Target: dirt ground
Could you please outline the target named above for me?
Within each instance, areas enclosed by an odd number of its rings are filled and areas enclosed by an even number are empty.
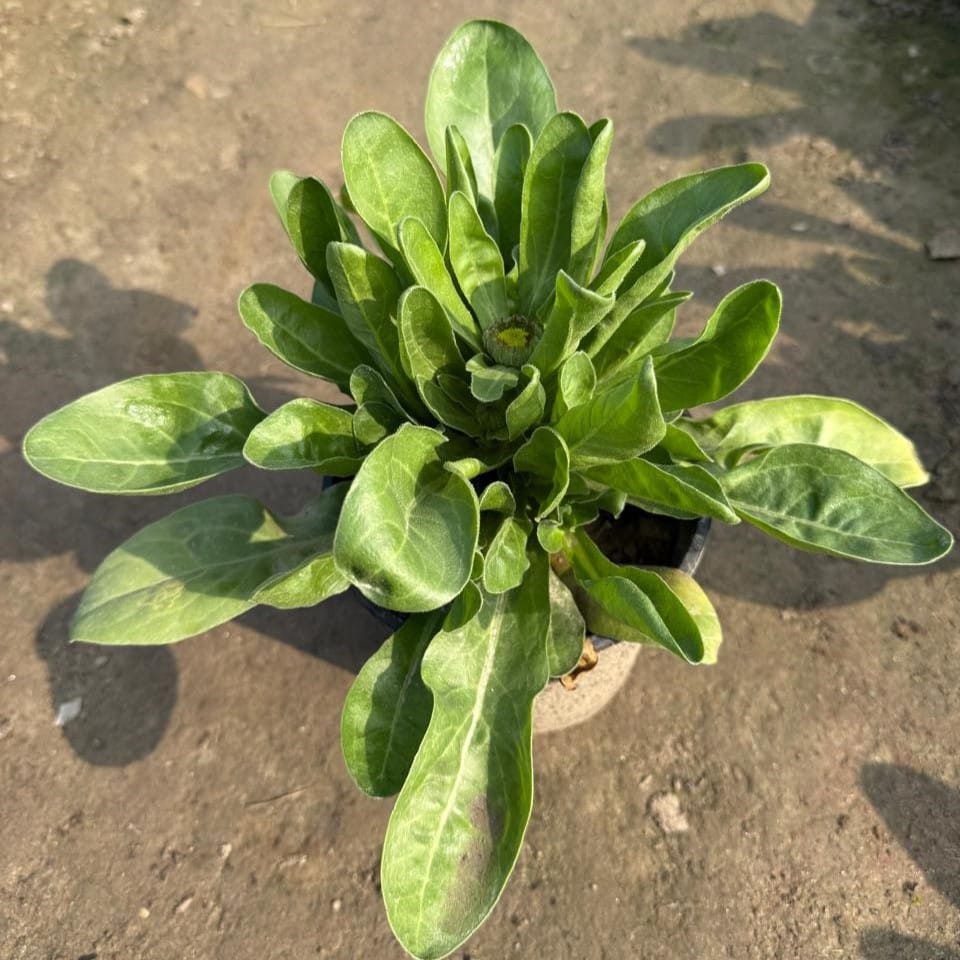
[[[68,647],[66,623],[89,574],[108,551],[144,524],[197,497],[242,489],[284,509],[307,495],[310,479],[238,473],[179,497],[114,499],[69,491],[30,474],[17,453],[25,429],[48,410],[111,381],[149,371],[219,368],[243,376],[266,407],[317,388],[274,362],[241,327],[233,304],[243,285],[267,279],[303,292],[308,285],[275,220],[265,182],[281,166],[338,184],[339,133],[352,113],[371,107],[391,112],[422,137],[421,102],[433,56],[454,25],[473,15],[509,20],[545,56],[565,108],[614,119],[617,131],[609,172],[612,218],[659,181],[694,169],[749,158],[769,163],[771,191],[702,238],[686,256],[679,285],[698,293],[684,320],[692,329],[733,285],[763,275],[783,286],[786,308],[778,346],[743,394],[836,393],[864,402],[915,438],[934,479],[918,498],[955,532],[960,526],[960,261],[930,261],[923,244],[960,221],[960,18],[955,0],[616,0],[601,3],[333,3],[320,0],[1,0],[0,38],[0,582],[5,610],[0,659],[0,956],[5,960],[270,960],[400,958],[380,905],[377,863],[389,808],[354,791],[339,756],[339,710],[354,673],[385,631],[347,597],[299,614],[259,613],[168,650]],[[960,552],[930,569],[869,568],[799,553],[741,527],[714,531],[700,575],[726,627],[719,666],[694,670],[659,652],[645,652],[623,693],[591,725],[537,739],[537,803],[516,874],[491,919],[456,957],[600,960],[960,959]],[[56,726],[60,705],[81,697],[79,717]]]

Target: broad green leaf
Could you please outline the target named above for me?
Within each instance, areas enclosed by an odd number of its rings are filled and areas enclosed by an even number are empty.
[[[395,320],[401,289],[396,275],[387,263],[354,244],[335,243],[328,246],[328,266],[344,319],[356,339],[364,345],[374,363],[385,376],[390,387],[406,408],[415,414],[423,410],[413,385],[407,379],[400,360],[399,334]]]
[[[576,666],[582,653],[585,637],[585,623],[573,596],[560,579],[551,570],[549,587],[550,601],[550,628],[547,644],[548,668],[551,677],[559,677],[570,673]]]
[[[721,399],[735,390],[750,377],[767,353],[778,330],[782,300],[778,287],[767,281],[759,280],[741,286],[724,297],[708,321],[702,333],[689,345],[654,358],[661,407],[665,410],[680,410]]]
[[[401,297],[399,305],[399,328],[407,374],[418,386],[424,381],[436,380],[439,373],[448,373],[459,376],[464,374],[464,363],[454,337],[452,326],[446,313],[433,295],[423,287],[413,287],[407,289]]]
[[[448,126],[445,132],[446,176],[446,191],[448,200],[453,193],[459,191],[465,194],[476,207],[478,198],[477,183],[472,161],[466,141],[456,126]]]
[[[486,231],[478,213],[465,193],[456,192],[451,195],[449,203],[449,256],[459,285],[474,311],[481,328],[485,329],[512,312],[507,299],[503,260],[496,243]]]
[[[522,375],[527,378],[527,382],[507,407],[505,414],[508,440],[514,440],[527,430],[541,421],[545,412],[546,393],[541,382],[540,371],[531,364],[525,364],[521,370]]]
[[[682,292],[668,295],[650,303],[640,305],[621,321],[617,329],[602,337],[603,344],[591,354],[599,379],[610,379],[637,362],[655,348],[668,341],[675,323],[677,308],[692,295]],[[591,343],[587,349],[588,354],[594,347]]]
[[[442,434],[429,428],[404,425],[392,436],[384,440],[369,454],[351,485],[343,507],[333,549],[339,569],[370,599],[386,608],[406,612],[425,612],[448,602],[461,591],[469,578],[480,526],[477,497],[468,481],[444,469],[437,449],[446,441]]]
[[[448,313],[455,332],[476,352],[483,348],[479,326],[457,291],[445,262],[443,254],[421,221],[414,217],[408,217],[401,222],[399,236],[401,250],[416,283],[430,291]]]
[[[776,447],[718,477],[730,503],[742,518],[795,547],[873,562],[905,565],[928,564],[950,551],[953,537],[914,501],[877,470],[845,452],[809,444],[797,443]]]
[[[327,187],[320,181],[311,177],[301,178],[287,171],[277,171],[270,177],[270,190],[283,226],[302,263],[314,277],[322,293],[322,305],[332,309],[338,308],[326,264],[326,247],[329,242],[347,241],[349,237],[343,227],[337,206]]]
[[[593,146],[592,138],[582,119],[571,113],[558,113],[551,118],[534,144],[524,179],[521,212],[521,229],[519,255],[519,291],[521,312],[531,316],[554,291],[555,278],[559,270],[567,266],[571,255],[571,226],[580,174]]]
[[[491,403],[500,400],[505,392],[513,389],[519,382],[519,372],[514,368],[488,362],[483,354],[479,354],[467,361],[466,368],[471,376],[470,389],[473,396],[478,400],[485,403]]]
[[[554,554],[560,552],[566,545],[566,534],[560,522],[553,520],[541,520],[537,525],[536,529],[537,539],[540,545],[547,554]]]
[[[466,384],[453,378],[449,378],[442,383],[424,380],[418,384],[424,403],[439,423],[444,424],[472,437],[482,437],[483,427],[470,405],[472,397]]]
[[[516,502],[511,488],[503,481],[498,480],[489,484],[482,492],[479,499],[479,510],[484,511],[492,511],[512,515],[516,512]]]
[[[602,119],[590,129],[593,144],[580,175],[573,204],[571,234],[571,253],[567,269],[572,279],[581,284],[586,284],[590,281],[607,226],[606,211],[605,170],[612,142],[613,126],[609,119]]]
[[[28,431],[23,442],[24,457],[35,470],[60,483],[94,492],[121,494],[155,494],[176,492],[243,465],[242,449],[249,432],[265,417],[242,381],[223,373],[193,372],[189,373],[145,375],[122,381],[84,396],[44,417]]]
[[[505,516],[486,551],[483,572],[483,587],[489,594],[499,594],[519,586],[530,564],[526,549],[531,529],[530,521],[514,516]]]
[[[341,748],[348,772],[358,787],[368,795],[386,797],[396,794],[402,787],[428,725],[432,709],[432,696],[420,676],[422,656],[443,622],[445,610],[410,615],[404,623],[361,668],[345,700],[341,720]]]
[[[712,604],[707,595],[692,576],[676,568],[651,566],[645,568],[661,577],[680,600],[693,618],[700,632],[704,650],[700,664],[709,665],[716,663],[719,648],[722,641],[722,632],[720,623]]]
[[[549,75],[533,47],[514,28],[493,21],[473,20],[461,25],[444,45],[431,72],[426,99],[425,122],[430,147],[441,169],[446,169],[445,133],[448,126],[456,125],[466,141],[473,163],[480,195],[494,199],[494,156],[502,137],[513,124],[524,124],[535,138],[556,111],[556,96]]]
[[[238,616],[255,605],[254,594],[266,581],[296,566],[325,547],[329,539],[328,514],[318,502],[293,519],[277,518],[253,498],[225,496],[194,503],[144,528],[110,554],[96,570],[71,624],[71,638],[76,641],[123,645],[151,645],[171,643],[203,632]],[[340,496],[331,490],[319,498]]]
[[[706,229],[740,204],[763,192],[769,184],[769,172],[762,164],[748,163],[705,171],[677,179],[659,187],[636,203],[619,224],[608,246],[605,262],[627,246],[639,240],[647,241],[644,253],[623,283],[615,313],[622,319],[649,295],[672,269],[681,253]]]
[[[555,429],[564,439],[569,447],[572,465],[580,467],[631,459],[640,455],[656,445],[664,435],[665,425],[657,398],[657,385],[651,360],[647,359],[637,373],[612,385],[602,392],[598,392],[588,401],[567,411],[555,424]]]
[[[575,594],[589,630],[594,634],[622,641],[657,644],[692,663],[702,663],[705,650],[699,626],[681,600],[662,577],[651,570],[639,567],[617,565],[606,557],[582,529],[574,533],[575,540],[570,556],[578,587]]]
[[[407,418],[393,406],[376,401],[361,404],[354,412],[352,422],[354,436],[358,444],[367,447],[376,445],[383,439],[396,431],[404,422],[408,422]]]
[[[628,244],[616,253],[608,257],[602,265],[600,270],[589,285],[591,289],[602,295],[607,295],[618,291],[622,283],[642,255],[646,245],[645,241],[641,239]]]
[[[681,420],[677,426],[697,441],[718,460],[732,467],[747,453],[769,447],[792,443],[806,443],[843,450],[875,468],[899,487],[911,487],[925,483],[929,479],[910,440],[885,421],[850,400],[815,396],[783,396],[743,403],[724,408],[703,421]]]
[[[266,417],[250,434],[243,449],[243,455],[252,465],[269,470],[288,470],[312,467],[329,476],[345,477],[354,475],[363,461],[363,453],[354,436],[353,415],[346,409],[306,398],[298,398],[285,404]]]
[[[546,558],[538,551],[522,585],[501,595],[484,593],[478,614],[458,629],[439,631],[423,656],[421,674],[435,701],[430,722],[390,818],[383,849],[381,883],[390,926],[405,949],[421,959],[447,956],[481,924],[496,904],[517,859],[531,810],[533,793],[531,704],[548,680],[546,641],[550,626]]]
[[[673,461],[685,461],[695,463],[706,463],[712,459],[703,449],[686,428],[695,422],[682,417],[674,424],[668,424],[665,435],[659,446]]]
[[[342,145],[342,169],[351,200],[356,210],[384,247],[385,252],[396,253],[398,229],[405,216],[416,216],[422,221],[441,250],[446,244],[446,208],[444,191],[436,172],[429,160],[407,131],[391,117],[371,110],[354,116],[344,130]]]
[[[403,413],[403,408],[393,392],[379,371],[368,365],[361,365],[352,372],[349,382],[349,393],[358,405],[374,402],[383,404],[391,407],[399,413]]]
[[[251,597],[254,603],[267,605],[283,609],[302,608],[316,605],[331,597],[347,590],[350,584],[336,568],[332,551],[333,539],[342,504],[348,485],[343,483],[335,485],[321,495],[302,519],[315,539],[311,554],[291,569],[274,575],[263,582]]]
[[[558,387],[555,399],[553,419],[557,420],[568,411],[589,401],[594,394],[597,378],[592,362],[586,353],[579,351],[570,356],[562,365],[557,380]]]
[[[342,390],[346,389],[352,371],[359,365],[371,362],[371,353],[353,334],[345,319],[337,313],[303,300],[292,293],[270,284],[255,284],[241,293],[238,306],[243,323],[270,352],[294,369],[331,381]]]
[[[524,175],[532,149],[531,131],[517,123],[506,130],[497,148],[494,162],[495,190],[494,200],[498,226],[498,242],[505,263],[516,266],[515,251],[520,242],[522,196]]]
[[[533,489],[540,506],[536,519],[540,519],[554,511],[559,505],[568,488],[570,480],[570,454],[562,436],[550,427],[540,426],[515,454],[513,460],[514,467],[518,472],[531,475]]]
[[[584,526],[598,519],[602,511],[616,518],[621,514],[627,502],[627,494],[617,489],[607,488],[584,496],[570,497],[562,504],[561,515],[565,527],[572,528]]]
[[[556,275],[554,303],[546,321],[543,334],[529,360],[538,367],[545,379],[554,372],[577,348],[581,340],[610,312],[615,303],[613,294],[602,296],[580,285],[561,269]]]
[[[696,466],[683,466],[657,465],[643,459],[634,459],[624,462],[593,467],[585,473],[588,478],[626,493],[634,505],[650,512],[688,519],[700,516],[709,516],[735,525],[740,519],[727,501],[719,482],[703,468]]]

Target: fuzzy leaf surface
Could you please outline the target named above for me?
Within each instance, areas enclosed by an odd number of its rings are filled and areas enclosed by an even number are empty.
[[[449,255],[459,285],[474,311],[481,328],[485,330],[498,320],[510,315],[510,306],[507,297],[503,259],[495,241],[486,231],[477,211],[466,194],[458,191],[451,195],[449,203]]]
[[[465,478],[444,469],[438,449],[447,441],[435,430],[405,424],[392,436],[382,441],[367,457],[347,493],[336,534],[334,551],[338,567],[369,599],[389,609],[405,612],[426,612],[449,602],[463,589],[470,575],[479,532],[479,506],[473,488]]]
[[[242,381],[221,372],[146,375],[125,380],[84,396],[48,415],[30,429],[23,441],[24,457],[33,468],[51,479],[86,491],[117,494],[156,494],[180,491],[243,465],[242,449],[249,432],[265,417]]]
[[[532,703],[548,679],[546,640],[550,624],[546,558],[539,551],[521,586],[500,594],[483,594],[481,607],[474,617],[458,628],[439,631],[423,656],[421,674],[435,701],[430,722],[390,818],[383,850],[381,881],[390,926],[403,946],[417,958],[445,957],[468,937],[493,909],[516,862],[530,815],[533,795],[532,740]]]

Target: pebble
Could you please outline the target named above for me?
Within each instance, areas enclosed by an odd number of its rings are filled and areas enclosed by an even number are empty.
[[[342,908],[342,898],[336,898],[331,901],[331,909],[335,912],[339,912]]]
[[[718,263],[711,266],[710,269],[713,274],[718,277],[722,277],[726,275],[727,271],[727,266]]]
[[[150,918],[150,910],[145,907],[141,907],[138,912],[139,917],[144,920]]]
[[[62,727],[75,720],[80,715],[82,708],[82,698],[78,697],[62,703],[58,705],[55,721],[55,726]]]
[[[790,229],[792,232],[799,233],[804,233],[808,231],[809,225],[804,221],[799,221],[791,224]]]
[[[947,260],[960,259],[960,229],[954,228],[947,228],[934,235],[926,244],[927,253],[930,260]]]
[[[650,801],[649,810],[656,823],[665,834],[683,833],[689,831],[689,822],[680,807],[680,801],[675,793],[665,792],[655,795]]]
[[[193,895],[188,895],[181,900],[176,906],[174,912],[179,915],[184,914],[190,907],[194,899]]]

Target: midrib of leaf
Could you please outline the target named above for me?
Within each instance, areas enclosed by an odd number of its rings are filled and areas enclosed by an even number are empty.
[[[454,780],[448,794],[448,800],[444,807],[434,834],[420,888],[417,924],[417,941],[419,941],[424,917],[424,903],[432,872],[433,864],[445,826],[452,812],[462,778],[468,751],[482,714],[482,709],[489,691],[489,684],[496,652],[496,642],[503,617],[504,593],[498,600],[486,632],[490,640],[484,664],[476,686],[478,693],[460,752],[460,760]]]

